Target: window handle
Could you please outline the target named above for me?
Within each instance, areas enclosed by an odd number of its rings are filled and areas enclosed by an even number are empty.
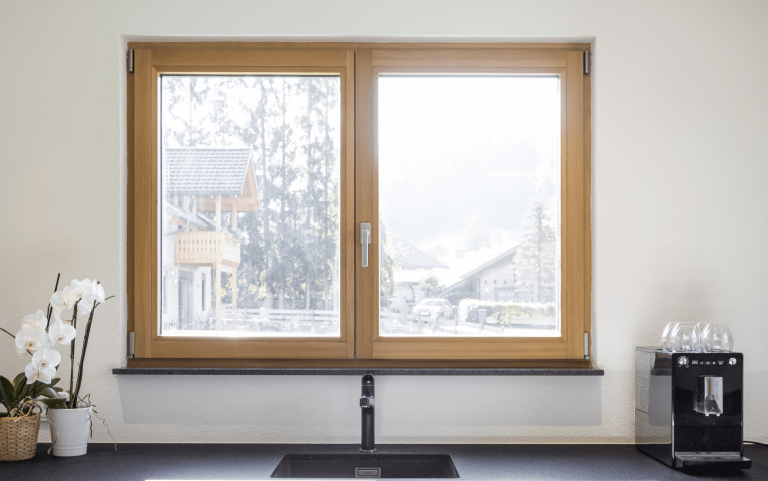
[[[371,242],[371,223],[361,223],[360,240],[362,247],[362,267],[368,267],[368,256],[369,246]]]

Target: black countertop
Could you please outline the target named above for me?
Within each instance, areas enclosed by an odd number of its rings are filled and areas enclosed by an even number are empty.
[[[290,453],[335,453],[356,452],[357,446],[347,445],[224,444],[118,444],[116,453],[112,444],[91,444],[85,457],[57,458],[46,454],[48,445],[40,444],[35,459],[15,462],[0,462],[0,479],[11,481],[36,480],[40,481],[69,480],[85,481],[96,480],[124,481],[149,480],[267,480],[283,455]],[[633,481],[738,479],[743,480],[768,480],[768,447],[747,445],[744,454],[754,462],[750,470],[721,473],[706,472],[694,474],[678,472],[636,451],[633,445],[383,445],[378,448],[383,453],[403,452],[408,453],[451,454],[461,479],[484,480],[629,480]]]

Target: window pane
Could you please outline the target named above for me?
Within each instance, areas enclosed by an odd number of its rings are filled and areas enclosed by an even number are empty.
[[[560,248],[560,94],[558,77],[490,76],[392,76],[380,76],[378,83],[378,119],[380,235],[380,336],[560,336]]]
[[[340,272],[339,238],[340,122],[340,80],[338,76],[162,76],[162,98],[160,174],[161,182],[161,313],[160,334],[166,336],[339,336]]]

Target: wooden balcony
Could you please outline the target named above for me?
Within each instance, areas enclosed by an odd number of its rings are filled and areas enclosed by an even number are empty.
[[[191,231],[176,233],[175,263],[180,264],[200,264],[211,265],[222,264],[237,267],[240,263],[240,242],[231,235],[224,232],[208,231]]]

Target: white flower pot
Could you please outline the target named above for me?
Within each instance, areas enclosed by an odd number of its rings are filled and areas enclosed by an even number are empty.
[[[85,455],[87,451],[88,436],[90,432],[92,416],[92,407],[87,408],[65,409],[47,409],[47,415],[51,432],[52,452],[53,456],[66,457]]]

